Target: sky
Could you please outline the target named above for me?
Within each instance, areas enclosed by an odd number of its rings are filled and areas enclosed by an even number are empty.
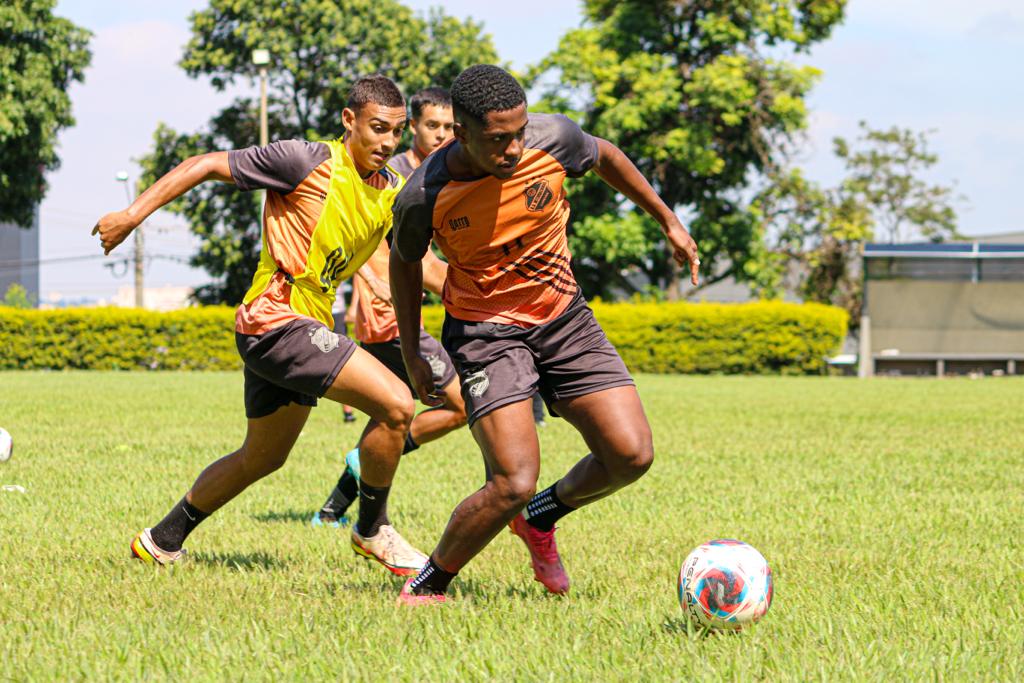
[[[850,0],[845,23],[801,61],[825,72],[809,98],[810,126],[799,162],[815,181],[835,183],[843,170],[831,155],[831,141],[834,136],[855,137],[860,119],[876,127],[898,126],[931,132],[932,149],[941,160],[928,179],[941,183],[954,183],[967,200],[958,206],[961,232],[970,235],[1024,230],[1024,214],[1018,186],[1024,178],[1024,127],[1019,124],[1019,112],[1024,110],[1024,82],[1019,73],[1024,60],[1024,4],[1016,0]],[[188,14],[206,4],[197,0],[154,1],[59,0],[56,12],[93,31],[93,59],[84,83],[73,85],[70,92],[77,124],[59,135],[62,168],[48,175],[49,192],[40,209],[42,260],[100,253],[90,230],[98,216],[126,205],[125,186],[114,178],[123,169],[135,180],[140,172],[134,160],[147,152],[155,126],[161,121],[181,131],[194,131],[231,98],[231,93],[216,93],[205,81],[189,79],[176,64],[189,35]],[[519,0],[513,4],[458,0],[405,0],[418,12],[441,3],[449,14],[481,20],[503,59],[520,68],[537,61],[556,47],[562,33],[581,24],[580,6],[570,0]],[[132,283],[131,275],[105,265],[132,252],[126,243],[108,259],[41,265],[41,299],[58,292],[65,298],[106,298]],[[146,251],[185,259],[197,246],[179,217],[159,212],[147,222]],[[146,268],[146,286],[202,284],[206,273],[169,260],[151,261]]]

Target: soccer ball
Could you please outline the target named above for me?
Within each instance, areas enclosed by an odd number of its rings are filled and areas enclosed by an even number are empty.
[[[11,435],[4,429],[0,427],[0,462],[4,462],[10,459],[13,451],[13,443]]]
[[[678,597],[683,611],[702,626],[714,629],[739,630],[759,620],[769,609],[773,595],[772,572],[764,557],[753,547],[741,541],[726,539],[716,539],[703,544],[692,551],[682,565],[678,579]]]

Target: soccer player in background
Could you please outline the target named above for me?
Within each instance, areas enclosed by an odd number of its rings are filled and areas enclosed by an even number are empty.
[[[408,180],[395,203],[395,237],[392,244],[391,281],[407,371],[422,401],[435,391],[429,366],[418,347],[422,258],[433,238],[450,264],[443,298],[447,313],[442,340],[460,375],[472,433],[482,449],[487,474],[485,485],[459,504],[424,569],[404,585],[399,600],[411,604],[443,601],[450,581],[507,523],[528,547],[536,579],[553,593],[566,593],[570,583],[557,551],[554,526],[560,518],[635,481],[647,471],[654,459],[651,432],[632,378],[583,298],[572,274],[566,232],[569,210],[563,186],[565,178],[581,176],[591,170],[660,223],[678,264],[689,264],[692,282],[698,282],[697,244],[633,164],[614,144],[583,132],[578,125],[561,115],[528,114],[525,93],[512,76],[496,66],[478,65],[465,70],[452,84],[455,141],[432,154]],[[590,451],[560,479],[536,493],[540,453],[529,397],[538,389],[551,409],[579,430]]]
[[[331,312],[334,322],[333,331],[342,336],[348,336],[349,315],[348,311],[350,306],[346,300],[346,292],[341,284],[337,288],[335,301]],[[349,405],[342,404],[343,418],[343,422],[348,423],[355,422],[356,420],[353,410]]]
[[[267,189],[263,221],[263,246],[253,283],[236,312],[236,343],[244,364],[247,433],[241,448],[206,467],[185,495],[158,524],[139,533],[130,544],[134,556],[148,563],[169,564],[183,556],[182,543],[198,524],[254,482],[283,466],[318,396],[356,407],[371,418],[361,437],[361,506],[351,536],[353,549],[398,574],[414,574],[427,559],[390,525],[387,514],[388,495],[415,409],[407,387],[368,352],[332,330],[331,308],[339,282],[350,277],[369,259],[392,226],[391,205],[404,179],[386,167],[406,127],[405,100],[396,85],[384,76],[370,76],[354,83],[341,116],[345,137],[331,142],[281,141],[262,147],[204,154],[187,159],[144,192],[128,209],[103,216],[94,227],[107,254],[125,239],[148,215],[204,181],[232,182],[241,190]]]
[[[411,111],[410,126],[413,135],[412,144],[408,150],[393,157],[389,164],[407,179],[428,155],[451,138],[454,121],[452,112],[450,95],[446,89],[438,87],[430,87],[415,93],[410,99],[410,107]]]

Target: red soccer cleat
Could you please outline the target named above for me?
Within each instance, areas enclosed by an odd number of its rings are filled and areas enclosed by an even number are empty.
[[[560,595],[567,593],[570,583],[559,556],[554,536],[556,528],[548,532],[537,529],[528,523],[522,514],[518,514],[509,524],[512,533],[520,537],[524,542],[529,550],[536,580],[542,583],[549,592]]]

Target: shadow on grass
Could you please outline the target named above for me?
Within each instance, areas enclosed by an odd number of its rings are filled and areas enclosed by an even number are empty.
[[[457,579],[453,586],[454,592],[473,599],[488,600],[503,596],[504,599],[512,599],[531,602],[546,600],[565,600],[568,596],[560,596],[549,593],[537,584],[524,586],[508,584],[504,586],[495,581],[486,581],[482,582],[469,578],[467,579]]]
[[[270,571],[284,568],[286,564],[279,559],[259,550],[258,552],[249,553],[197,553],[190,555],[189,561],[200,565],[225,567],[239,571],[251,571],[255,570]]]
[[[738,631],[716,630],[701,626],[686,618],[673,617],[665,620],[661,625],[661,630],[665,633],[674,636],[683,636],[693,640],[702,640],[712,637],[716,637],[736,634]]]
[[[260,522],[271,523],[299,523],[308,524],[312,517],[315,511],[303,511],[292,509],[281,511],[271,511],[255,514],[253,518]]]

